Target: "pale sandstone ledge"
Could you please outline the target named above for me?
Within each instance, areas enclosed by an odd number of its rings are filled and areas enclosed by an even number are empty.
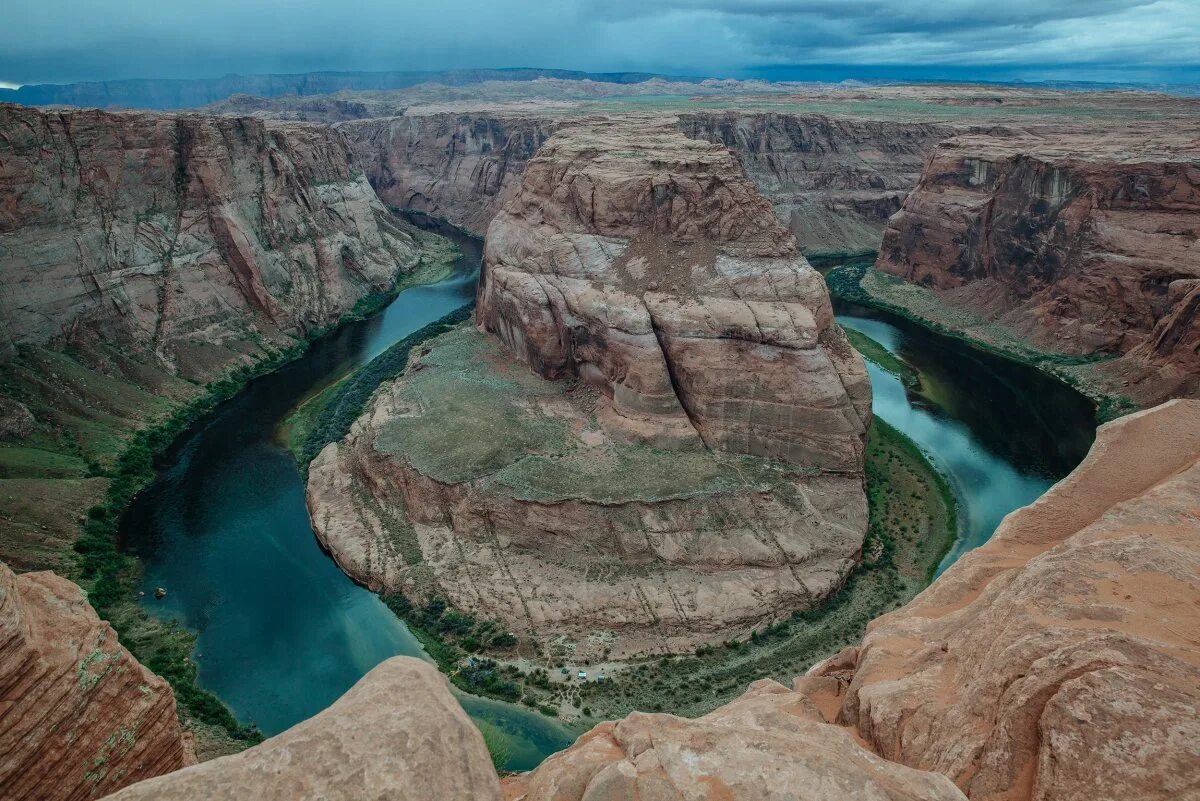
[[[137,781],[179,769],[194,762],[189,738],[181,729],[172,692],[167,683],[140,664],[118,642],[113,628],[98,618],[78,586],[49,572],[15,575],[0,562],[0,796],[7,801],[80,801],[100,796]]]
[[[862,644],[817,667],[799,684],[815,693],[830,718],[850,726],[883,757],[951,776],[972,800],[1118,801],[1186,798],[1200,790],[1200,402],[1177,400],[1102,426],[1088,459],[1038,501],[1009,515],[988,544],[966,555],[907,606],[872,623]]]
[[[394,657],[377,666],[328,709],[253,748],[129,787],[109,797],[115,801],[451,801],[500,801],[500,784],[482,736],[450,692],[447,680],[431,665],[410,657]]]

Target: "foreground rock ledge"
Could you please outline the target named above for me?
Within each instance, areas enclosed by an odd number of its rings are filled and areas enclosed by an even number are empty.
[[[142,666],[119,644],[112,628],[98,618],[78,586],[47,571],[16,576],[0,562],[0,796],[7,801],[60,801],[95,798],[134,782],[176,770],[194,761],[189,741],[179,725],[174,696],[166,682]]]
[[[1035,799],[1039,801],[1126,801],[1196,797],[1200,783],[1200,402],[1177,400],[1102,426],[1087,460],[1038,501],[1009,515],[988,544],[966,555],[907,606],[872,623],[862,644],[817,667],[801,684],[813,691],[830,718],[850,726],[883,757],[952,777],[972,799]]]
[[[308,501],[316,533],[345,570],[370,587],[421,599],[433,596],[534,638],[569,637],[580,660],[681,651],[731,638],[795,610],[812,608],[839,588],[859,558],[867,521],[862,471],[871,392],[864,365],[835,323],[827,290],[727,148],[683,137],[672,120],[622,118],[563,125],[525,167],[521,188],[489,226],[479,293],[479,332],[461,328],[425,345],[400,379],[382,388],[344,442],[327,447],[309,468]]]
[[[482,736],[450,693],[446,679],[431,665],[408,657],[395,657],[377,666],[327,710],[242,753],[221,758],[132,786],[110,797],[114,801],[294,801],[301,799],[332,801],[499,801],[500,785]]]

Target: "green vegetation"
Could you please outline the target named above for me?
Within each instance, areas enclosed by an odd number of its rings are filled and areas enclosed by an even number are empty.
[[[298,463],[305,466],[328,444],[342,439],[348,432],[351,425],[361,415],[366,403],[382,383],[398,376],[404,371],[413,347],[432,337],[445,332],[468,319],[473,311],[473,303],[461,308],[422,328],[393,345],[369,363],[308,401],[294,413],[287,423],[289,447]]]
[[[875,270],[869,261],[857,260],[832,268],[824,275],[831,294],[841,299],[890,312],[942,335],[956,339],[986,352],[1037,368],[1074,388],[1096,403],[1098,422],[1106,422],[1135,410],[1137,406],[1128,398],[1099,386],[1092,376],[1094,366],[1112,359],[1107,355],[1072,355],[1039,350],[1000,325],[968,310],[949,307],[939,301],[929,290]]]
[[[906,387],[917,388],[920,384],[920,377],[916,370],[888,350],[882,345],[863,333],[847,326],[842,326],[852,346],[865,358],[871,361],[883,369],[899,378]]]

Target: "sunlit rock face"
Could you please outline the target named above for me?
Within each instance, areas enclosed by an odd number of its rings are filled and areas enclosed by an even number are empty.
[[[973,799],[1035,799],[1039,801],[1111,801],[1185,798],[1200,785],[1200,648],[1195,635],[1200,579],[1200,401],[1177,400],[1102,426],[1087,460],[1038,501],[1009,515],[987,545],[968,553],[910,604],[873,622],[861,646],[817,667],[804,683],[822,697],[830,718],[850,726],[882,757],[951,777]]]
[[[408,657],[393,657],[373,669],[327,710],[248,750],[131,786],[111,797],[115,801],[205,801],[321,799],[325,801],[420,801],[443,800],[500,801],[500,785],[483,738],[451,693],[448,681],[430,664]]]

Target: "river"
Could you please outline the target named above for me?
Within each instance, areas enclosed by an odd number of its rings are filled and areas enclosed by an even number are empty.
[[[477,277],[482,243],[446,225],[424,220],[457,242],[463,251],[451,279],[406,290],[375,317],[345,326],[315,343],[302,358],[260,378],[191,427],[158,459],[159,479],[136,499],[121,521],[121,547],[143,560],[145,603],[153,614],[178,621],[198,635],[195,653],[201,685],[221,698],[242,722],[254,722],[269,736],[325,709],[373,666],[396,653],[426,658],[413,636],[374,594],[350,581],[320,548],[308,520],[301,473],[277,438],[280,424],[300,400],[384,351],[389,345],[471,300]],[[1083,396],[1031,369],[984,354],[900,320],[862,307],[838,306],[839,321],[870,336],[913,366],[921,375],[920,391],[906,390],[899,380],[869,363],[877,414],[913,438],[949,477],[960,500],[961,538],[944,564],[988,538],[1003,515],[1034,498],[1081,460],[1094,433],[1094,416]],[[571,742],[576,733],[555,721],[518,705],[462,696],[463,705],[474,718],[488,721],[510,735],[508,769],[524,771]],[[161,601],[152,600],[154,587],[169,591]]]

